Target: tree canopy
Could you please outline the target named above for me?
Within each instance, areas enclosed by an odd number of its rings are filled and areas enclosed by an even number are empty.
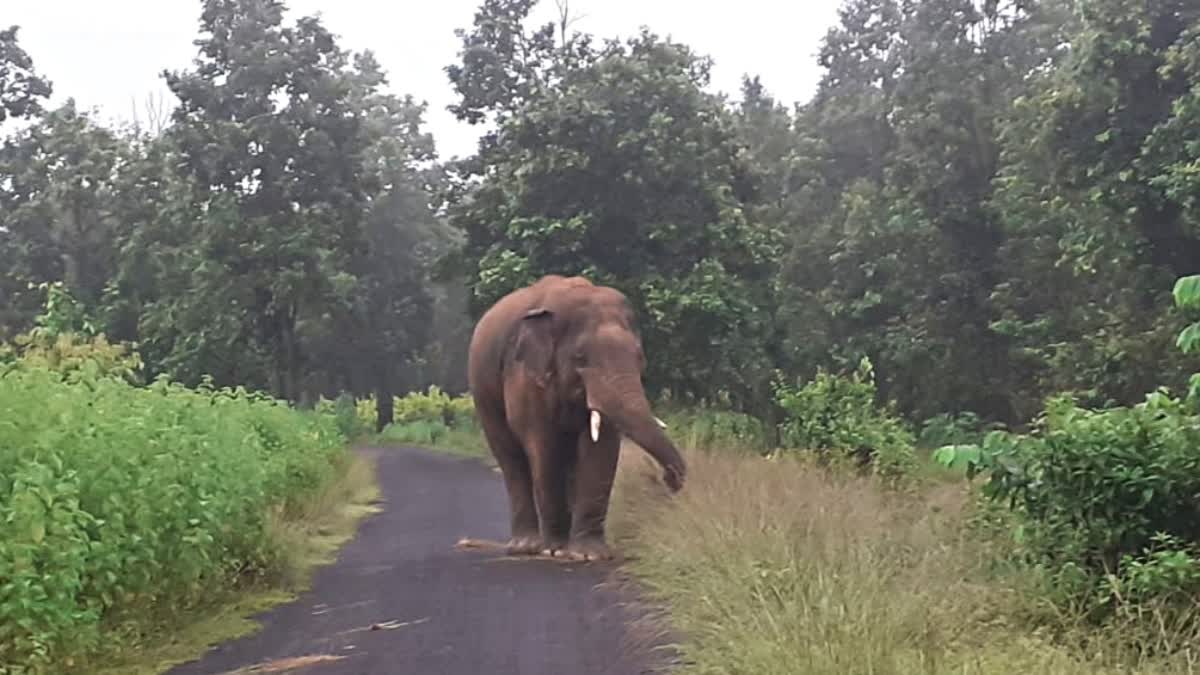
[[[794,105],[776,100],[768,83],[749,73],[732,97],[712,91],[710,58],[649,30],[616,38],[577,31],[564,3],[559,21],[535,25],[535,0],[484,0],[458,35],[461,54],[445,68],[456,117],[485,131],[475,154],[455,163],[441,162],[424,124],[425,104],[396,92],[372,53],[347,51],[317,17],[294,17],[276,0],[198,1],[199,37],[191,66],[162,74],[179,101],[169,121],[150,131],[105,127],[71,101],[49,107],[50,86],[11,28],[0,32],[0,119],[22,119],[0,150],[0,333],[8,338],[32,326],[45,284],[59,281],[111,338],[137,342],[150,373],[268,390],[297,402],[344,392],[380,396],[437,383],[461,392],[465,346],[473,318],[501,295],[546,273],[582,274],[625,291],[637,306],[648,355],[647,384],[657,393],[770,415],[776,385],[871,359],[881,395],[914,421],[960,411],[1015,425],[1027,423],[1047,395],[1068,390],[1092,404],[1134,402],[1157,385],[1183,386],[1200,364],[1175,352],[1176,337],[1195,317],[1169,301],[1175,280],[1200,271],[1200,9],[1186,0],[846,0],[815,57],[823,75],[812,98]]]

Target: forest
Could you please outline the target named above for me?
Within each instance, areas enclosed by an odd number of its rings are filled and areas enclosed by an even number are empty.
[[[473,157],[440,163],[419,102],[397,94],[369,52],[349,53],[315,17],[288,22],[275,2],[206,2],[195,66],[163,75],[180,104],[168,115],[118,130],[100,126],[71,102],[46,110],[52,86],[20,46],[16,27],[3,32],[4,117],[29,122],[4,140],[0,185],[0,334],[10,338],[31,328],[48,283],[61,282],[97,332],[138,345],[148,376],[244,385],[297,403],[335,395],[466,387],[461,361],[472,318],[501,295],[546,273],[583,274],[628,293],[644,320],[649,386],[663,395],[762,413],[773,406],[773,383],[854,366],[865,355],[874,363],[880,394],[916,423],[947,412],[1018,426],[1032,418],[1047,395],[1070,391],[1091,405],[1132,404],[1158,385],[1182,387],[1199,364],[1176,351],[1176,337],[1188,321],[1169,301],[1175,279],[1200,271],[1196,11],[1189,2],[1028,1],[849,1],[821,46],[822,81],[812,100],[794,107],[772,99],[768,84],[748,77],[736,101],[708,92],[710,60],[652,33],[609,41],[557,25],[528,26],[531,0],[488,0],[462,34],[462,61],[446,68],[463,121],[492,124]]]
[[[647,357],[645,384],[676,429],[700,409],[747,432],[762,455],[781,447],[866,448],[897,474],[910,472],[915,449],[932,450],[944,465],[989,475],[985,491],[1023,513],[1029,556],[1054,570],[1078,569],[1088,610],[1103,615],[1112,569],[1131,570],[1125,589],[1156,596],[1200,592],[1200,454],[1200,5],[1193,0],[846,0],[819,48],[820,83],[807,102],[780,102],[753,72],[729,95],[712,91],[710,57],[648,30],[620,38],[577,31],[569,15],[543,26],[530,20],[537,0],[484,0],[459,32],[460,58],[444,67],[456,118],[484,130],[474,155],[445,161],[425,124],[426,104],[404,94],[404,72],[385,73],[370,51],[352,52],[316,17],[293,17],[279,0],[202,0],[195,62],[162,75],[178,102],[169,113],[111,128],[71,101],[51,107],[54,85],[22,45],[19,26],[0,30],[0,121],[9,129],[0,151],[0,331],[0,366],[42,346],[38,335],[70,333],[137,352],[129,382],[197,388],[241,388],[308,410],[340,397],[360,401],[360,417],[386,431],[409,392],[465,393],[465,350],[475,319],[498,298],[547,274],[579,274],[625,292],[637,309]]]

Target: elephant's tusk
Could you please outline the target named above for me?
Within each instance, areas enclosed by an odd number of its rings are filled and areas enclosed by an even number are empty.
[[[664,421],[657,417],[654,417],[655,422],[663,429],[669,428],[668,427],[668,426]]]
[[[591,438],[594,443],[598,441],[601,422],[601,416],[599,412],[592,409],[590,417],[590,432]]]

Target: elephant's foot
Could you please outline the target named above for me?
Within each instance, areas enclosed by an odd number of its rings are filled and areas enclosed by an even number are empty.
[[[601,537],[587,537],[573,540],[555,556],[572,560],[583,561],[603,561],[612,560],[615,556],[613,551]]]
[[[506,546],[506,551],[508,555],[535,555],[542,551],[544,547],[541,537],[536,535],[527,535],[525,536],[515,536],[510,539]]]
[[[540,552],[542,556],[553,557],[562,557],[567,547],[566,539],[560,538],[548,540],[543,540]]]

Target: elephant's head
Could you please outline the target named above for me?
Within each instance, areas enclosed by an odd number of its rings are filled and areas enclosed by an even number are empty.
[[[647,451],[664,468],[664,481],[675,491],[682,486],[687,466],[675,446],[663,431],[665,425],[653,415],[641,381],[645,359],[632,308],[626,297],[615,289],[583,283],[565,283],[547,293],[542,304],[532,309],[523,317],[517,330],[514,354],[516,360],[531,370],[565,415],[588,423],[593,441],[597,440],[601,426],[611,424]]]

